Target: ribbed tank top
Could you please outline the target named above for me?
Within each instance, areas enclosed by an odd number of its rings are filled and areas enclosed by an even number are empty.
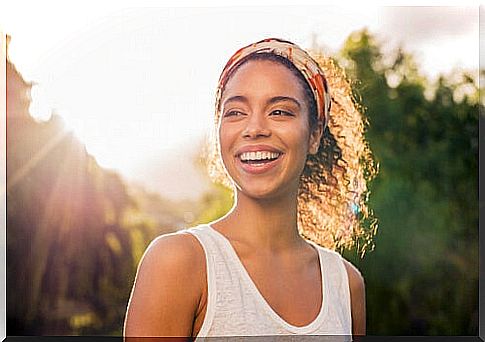
[[[179,232],[186,232],[195,236],[202,246],[206,256],[207,284],[208,290],[206,316],[197,337],[198,341],[202,337],[289,335],[328,335],[330,341],[352,341],[350,292],[347,273],[341,257],[337,252],[324,248],[308,240],[318,251],[322,280],[322,303],[320,311],[314,321],[305,326],[295,326],[287,322],[274,311],[258,290],[228,239],[222,234],[208,225],[200,225]]]

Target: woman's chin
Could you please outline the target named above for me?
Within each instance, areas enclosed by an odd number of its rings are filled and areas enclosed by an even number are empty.
[[[254,186],[237,186],[238,192],[238,197],[244,196],[245,197],[254,200],[259,201],[272,200],[276,200],[287,195],[283,188],[275,187],[271,187],[267,186],[258,186],[260,187]]]

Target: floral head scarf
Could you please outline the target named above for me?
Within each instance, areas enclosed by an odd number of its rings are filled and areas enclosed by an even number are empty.
[[[323,122],[324,130],[328,123],[328,114],[330,110],[331,100],[327,83],[323,72],[317,62],[305,51],[295,44],[281,39],[273,38],[268,38],[239,49],[229,60],[223,70],[219,79],[216,97],[216,110],[219,111],[219,104],[223,90],[227,82],[232,70],[241,64],[242,61],[252,54],[265,53],[272,53],[283,57],[290,61],[302,74],[306,80],[312,91],[317,105],[317,119]]]

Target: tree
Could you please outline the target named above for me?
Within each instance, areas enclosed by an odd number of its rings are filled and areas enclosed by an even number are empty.
[[[101,169],[73,134],[64,129],[61,119],[54,114],[48,122],[36,122],[28,113],[31,84],[25,82],[13,65],[7,60],[7,81],[8,85],[7,102],[7,267],[7,335],[102,333],[120,332],[136,266],[134,259],[139,253],[133,248],[135,232],[145,233],[146,225],[130,226],[122,224],[125,211],[134,206],[134,201],[127,192],[124,183],[118,174]]]
[[[375,37],[366,30],[353,33],[347,40],[338,58],[354,83],[355,97],[361,103],[370,122],[367,137],[380,165],[379,177],[371,184],[370,204],[379,220],[379,230],[375,240],[376,248],[361,261],[352,252],[346,254],[361,270],[366,280],[369,334],[400,335],[478,335],[478,220],[477,185],[478,121],[479,103],[478,90],[474,78],[464,71],[456,71],[432,84],[420,74],[412,56],[399,49],[392,54],[384,55]]]

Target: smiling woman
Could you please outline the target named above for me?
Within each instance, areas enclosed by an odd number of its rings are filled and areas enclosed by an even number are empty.
[[[222,100],[222,117],[220,127],[220,142],[222,159],[228,173],[243,195],[260,198],[278,196],[279,192],[291,191],[296,195],[298,191],[299,176],[302,172],[310,146],[315,151],[322,132],[321,125],[310,133],[309,116],[309,105],[305,99],[305,92],[299,81],[287,67],[269,60],[252,60],[240,67],[238,72],[227,82]],[[271,160],[262,160],[262,155],[272,153],[276,157]]]
[[[235,198],[233,209],[217,221],[156,238],[148,248],[140,264],[127,311],[124,334],[128,340],[143,336],[198,336],[301,335],[337,335],[348,341],[351,335],[365,335],[365,298],[364,281],[359,271],[333,249],[344,246],[348,247],[360,239],[368,242],[373,232],[361,227],[361,221],[371,217],[367,209],[366,183],[375,173],[372,155],[363,137],[364,119],[352,100],[350,87],[340,71],[328,60],[323,60],[324,69],[306,52],[293,43],[277,39],[266,39],[241,49],[234,54],[222,72],[217,93],[215,122],[216,134],[209,166],[215,179],[233,187]]]

